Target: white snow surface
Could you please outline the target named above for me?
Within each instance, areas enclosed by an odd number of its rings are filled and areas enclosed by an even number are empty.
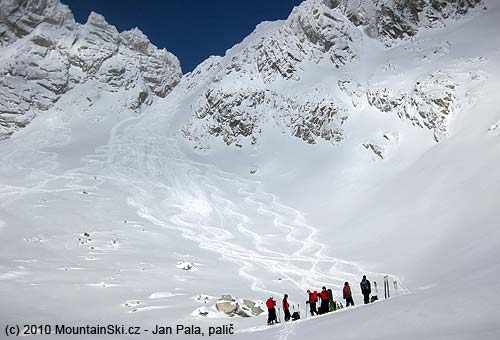
[[[320,98],[324,95],[338,99],[348,114],[341,143],[333,144],[319,138],[314,145],[285,133],[282,125],[267,117],[278,114],[279,108],[264,117],[256,144],[244,143],[242,147],[228,146],[219,138],[204,138],[205,148],[200,152],[182,131],[189,122],[202,131],[204,127],[192,114],[217,72],[243,53],[258,40],[277,33],[288,22],[266,23],[223,57],[212,57],[183,79],[166,98],[158,98],[139,113],[122,105],[123,90],[108,92],[88,81],[68,91],[49,109],[0,145],[0,292],[2,329],[6,324],[126,325],[154,329],[154,325],[173,326],[179,324],[200,326],[206,333],[209,326],[234,325],[234,339],[333,339],[499,339],[500,239],[499,223],[500,175],[500,148],[498,95],[500,74],[500,3],[490,0],[483,9],[440,28],[424,29],[415,37],[387,48],[359,32],[361,42],[355,44],[356,60],[339,68],[328,62],[305,60],[299,63],[300,78],[266,83],[251,73],[217,77],[218,87],[235,91],[250,85],[295,97]],[[272,295],[279,301],[285,292],[296,309],[299,304],[303,320],[266,327],[266,315],[245,318],[214,312],[213,305],[222,294],[262,302]],[[343,282],[350,281],[357,306],[314,318],[305,318],[306,290],[328,286],[339,301]],[[413,111],[407,116],[397,109],[414,102],[424,113],[433,111],[432,103],[450,83],[454,88],[449,111],[437,129]],[[391,290],[392,298],[364,306],[358,284],[364,274],[379,285],[378,297],[383,299],[382,276],[398,282],[398,291]],[[368,102],[367,90],[380,89],[404,103],[386,112]],[[338,87],[338,79],[348,79],[360,84],[344,91]],[[417,82],[426,88],[421,92],[413,92]],[[99,336],[74,336],[78,339],[93,339]],[[147,334],[130,338],[158,338]],[[418,117],[420,124],[412,124],[411,117]],[[129,338],[117,334],[106,338]],[[38,338],[58,338],[49,334]],[[191,270],[182,269],[189,262]]]

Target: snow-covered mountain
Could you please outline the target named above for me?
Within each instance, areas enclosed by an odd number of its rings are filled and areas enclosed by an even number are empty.
[[[238,339],[301,339],[312,336],[319,339],[343,338],[400,339],[498,339],[500,331],[496,315],[500,300],[495,293],[500,287],[500,237],[496,213],[500,194],[500,115],[496,101],[500,74],[499,3],[493,0],[440,0],[332,1],[306,0],[283,21],[260,23],[252,34],[220,56],[211,57],[182,78],[176,57],[157,49],[137,30],[119,33],[95,13],[84,26],[75,23],[69,9],[56,1],[2,1],[0,63],[2,88],[0,105],[18,113],[0,111],[4,139],[0,145],[0,298],[8,308],[0,312],[1,321],[11,325],[26,320],[42,324],[121,324],[152,329],[157,325],[234,326]],[[362,301],[358,284],[363,274],[379,284],[378,297],[383,297],[382,280],[387,275],[394,299],[268,328],[259,308],[267,297],[289,293],[291,304],[305,315],[305,290],[329,286],[340,301],[343,282],[350,281],[357,306]]]
[[[246,143],[255,144],[266,123],[272,121],[284,132],[303,139],[309,143],[316,143],[320,138],[337,144],[344,139],[344,125],[353,112],[363,110],[366,103],[385,112],[393,112],[417,126],[432,129],[436,141],[446,134],[447,119],[457,108],[457,94],[460,90],[456,76],[452,70],[437,70],[408,84],[404,89],[372,82],[362,69],[371,56],[385,49],[385,45],[400,45],[403,39],[415,36],[419,30],[440,27],[475,8],[477,13],[479,1],[446,2],[424,1],[318,1],[306,1],[294,10],[286,21],[260,24],[255,31],[241,43],[229,50],[224,57],[212,57],[183,79],[181,86],[187,92],[202,88],[202,93],[190,109],[193,117],[184,128],[185,136],[197,143],[197,148],[206,148],[210,136],[221,137],[226,143],[240,146]],[[425,53],[442,56],[448,53],[448,43],[443,41],[421,55],[423,61],[431,59]],[[387,63],[380,72],[399,74],[392,64]],[[310,75],[319,69],[320,64],[324,70],[319,83],[317,76]]]
[[[137,109],[143,104],[151,104],[153,96],[164,97],[180,80],[182,73],[178,59],[167,51],[157,49],[138,28],[119,33],[115,27],[107,23],[101,15],[92,12],[84,25],[76,23],[72,14],[68,7],[57,0],[5,0],[0,7],[0,47],[2,51],[0,62],[0,140],[8,137],[18,129],[29,124],[34,117],[51,108],[59,98],[72,89],[92,80],[103,91],[115,92],[122,91],[120,101],[125,108]],[[90,105],[93,99],[87,98]]]

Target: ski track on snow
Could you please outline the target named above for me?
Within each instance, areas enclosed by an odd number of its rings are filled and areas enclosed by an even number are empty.
[[[137,210],[139,216],[160,227],[181,232],[183,237],[197,243],[201,248],[218,253],[226,260],[240,265],[239,275],[247,279],[254,291],[267,294],[281,294],[267,286],[260,274],[262,270],[289,281],[301,291],[320,283],[339,288],[346,279],[357,279],[364,274],[375,274],[366,271],[358,263],[337,259],[326,255],[326,245],[318,241],[318,229],[308,224],[304,216],[296,209],[283,205],[275,195],[263,191],[260,181],[244,179],[234,174],[219,170],[213,165],[190,160],[179,148],[175,139],[166,137],[168,128],[159,123],[162,117],[154,116],[154,124],[147,115],[132,126],[134,130],[147,129],[139,133],[125,133],[127,127],[120,129],[122,123],[114,127],[107,152],[107,163],[115,176],[119,177],[123,184],[134,187],[133,193],[127,202]],[[286,241],[284,249],[278,249],[265,241],[269,233]],[[137,136],[148,136],[141,141]],[[142,177],[143,181],[131,180]],[[244,237],[235,237],[236,232]],[[242,244],[240,239],[249,240]]]
[[[135,208],[139,216],[162,228],[181,233],[183,237],[196,243],[199,247],[219,254],[223,259],[239,265],[239,275],[249,281],[251,289],[259,293],[275,295],[282,294],[265,283],[270,275],[288,281],[302,291],[322,283],[338,290],[346,279],[356,280],[363,275],[381,275],[366,271],[358,263],[342,260],[326,255],[327,249],[326,245],[318,241],[318,229],[308,224],[302,213],[281,203],[276,195],[264,191],[261,182],[242,178],[234,174],[219,170],[214,165],[191,160],[181,151],[176,139],[166,137],[166,127],[161,124],[164,117],[168,124],[169,112],[162,116],[134,116],[123,119],[112,127],[107,145],[98,147],[93,154],[84,157],[82,167],[68,170],[59,176],[50,174],[51,169],[57,168],[57,155],[49,150],[40,152],[50,160],[46,168],[42,169],[43,180],[35,186],[22,188],[2,186],[0,193],[2,198],[11,197],[13,201],[21,194],[37,192],[51,193],[58,192],[72,192],[76,195],[96,191],[107,180],[126,188],[130,193],[128,204]],[[86,261],[97,261],[109,251],[97,252],[103,248],[94,246],[88,256],[80,256]],[[64,137],[62,142],[57,138],[53,145],[47,144],[47,148],[64,145],[70,141],[68,137]],[[285,240],[276,245],[269,242],[270,237]],[[127,133],[128,128],[147,130],[140,133]],[[108,287],[103,284],[88,283],[89,286]],[[151,309],[145,306],[134,311],[146,311]],[[108,198],[92,195],[92,200]],[[65,136],[69,136],[68,129],[63,129]],[[281,338],[286,339],[288,333]]]

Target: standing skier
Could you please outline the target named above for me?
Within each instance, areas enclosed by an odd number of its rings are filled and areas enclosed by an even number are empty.
[[[288,296],[289,295],[285,294],[283,299],[282,301],[282,305],[284,313],[284,319],[285,321],[289,321],[291,317],[291,315],[289,309]]]
[[[336,304],[333,298],[333,293],[331,289],[327,289],[328,296],[329,300],[329,311],[335,311],[336,309]]]
[[[371,286],[369,281],[366,279],[366,275],[364,275],[362,280],[360,283],[361,290],[364,297],[364,304],[368,304],[370,301]]]
[[[324,287],[323,285],[322,290],[319,295],[321,299],[320,312],[322,314],[324,314],[329,312],[329,298],[328,293],[325,286]]]
[[[274,323],[277,323],[277,319],[275,307],[276,303],[272,297],[271,297],[266,301],[266,305],[268,309],[268,325],[270,325]]]
[[[307,291],[309,298],[307,302],[310,306],[310,310],[311,316],[317,315],[318,313],[316,307],[317,293],[316,291],[312,292],[309,290],[307,290]]]
[[[348,282],[345,282],[343,290],[343,298],[346,299],[346,307],[349,307],[350,305],[354,306],[354,302],[352,296],[351,289]]]

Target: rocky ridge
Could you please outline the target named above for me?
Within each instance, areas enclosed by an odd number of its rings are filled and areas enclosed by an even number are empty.
[[[455,19],[466,14],[472,9],[480,4],[482,0],[374,0],[324,0],[325,4],[332,8],[336,8],[349,18],[349,19],[355,26],[363,27],[368,36],[379,39],[390,45],[397,43],[394,39],[401,39],[415,36],[421,28],[429,28],[445,25],[447,19]]]
[[[76,23],[72,14],[68,7],[57,0],[8,0],[1,3],[0,10],[0,90],[0,139],[7,138],[20,128],[30,123],[32,119],[42,112],[48,110],[63,95],[70,90],[90,80],[96,80],[101,90],[113,92],[123,91],[123,106],[136,111],[141,105],[150,103],[154,97],[165,97],[180,80],[182,73],[178,59],[167,51],[156,48],[138,28],[120,33],[115,27],[107,23],[103,16],[92,12],[84,25]]]

